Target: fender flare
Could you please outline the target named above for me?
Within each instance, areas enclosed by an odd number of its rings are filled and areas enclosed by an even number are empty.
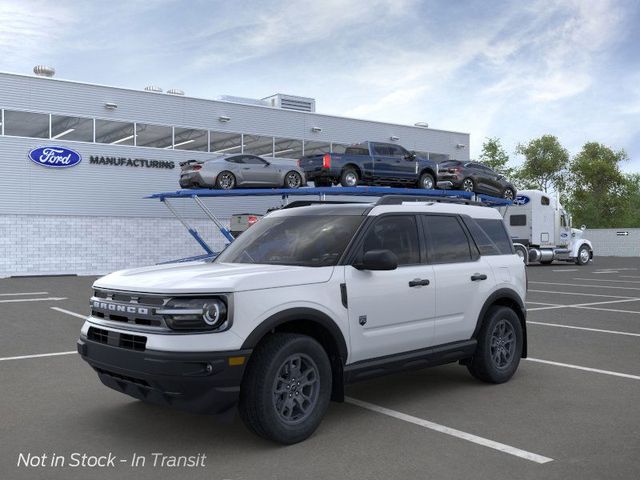
[[[327,330],[335,342],[342,362],[346,361],[348,354],[347,344],[341,330],[333,319],[324,313],[311,308],[297,307],[277,312],[260,323],[247,337],[242,345],[241,349],[254,349],[264,336],[277,327],[288,322],[293,321],[306,320],[317,324]]]
[[[590,241],[586,239],[581,239],[573,245],[571,253],[571,257],[576,258],[578,254],[579,249],[584,245],[588,247],[592,254],[593,254],[593,247]]]
[[[476,339],[479,332],[487,312],[492,305],[501,300],[507,300],[516,303],[519,309],[518,316],[521,322],[523,335],[522,358],[527,358],[527,341],[526,318],[526,306],[517,292],[509,288],[501,288],[492,293],[485,302],[479,314],[475,330],[472,335],[472,338]]]

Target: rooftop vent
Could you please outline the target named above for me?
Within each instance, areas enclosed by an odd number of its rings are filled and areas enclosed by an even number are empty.
[[[307,97],[302,97],[277,93],[278,94],[262,99],[268,102],[270,106],[285,109],[306,112],[315,112],[315,99]]]
[[[181,96],[185,95],[185,92],[183,90],[177,89],[170,89],[165,93],[172,95],[176,95]]]
[[[34,74],[38,76],[47,77],[52,78],[55,74],[55,70],[53,67],[42,65],[38,65],[33,68],[33,70]]]
[[[147,86],[143,89],[146,91],[160,93],[163,91],[161,87],[157,86]]]

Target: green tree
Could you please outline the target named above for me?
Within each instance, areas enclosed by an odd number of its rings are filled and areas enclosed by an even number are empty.
[[[510,177],[513,173],[513,168],[508,166],[510,158],[503,147],[499,138],[495,137],[486,137],[482,147],[482,152],[479,157],[479,161],[488,167],[503,175]]]
[[[544,135],[539,138],[533,139],[525,144],[519,144],[516,149],[516,153],[525,157],[523,165],[518,169],[516,177],[520,186],[539,189],[548,192],[551,188],[561,192],[566,184],[566,177],[569,160],[569,154],[554,135]]]
[[[637,179],[627,177],[621,172],[619,164],[628,158],[624,150],[615,151],[605,145],[595,142],[587,142],[573,159],[570,166],[570,187],[568,205],[573,214],[577,224],[586,224],[592,227],[614,227],[629,226],[624,224],[632,221],[634,206],[630,200],[634,193],[638,188]]]

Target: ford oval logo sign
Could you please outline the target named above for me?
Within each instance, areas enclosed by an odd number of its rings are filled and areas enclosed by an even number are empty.
[[[514,201],[513,202],[514,205],[525,205],[530,202],[530,198],[528,196],[524,195],[517,195]]]
[[[47,146],[33,149],[29,152],[28,156],[31,161],[42,166],[56,168],[66,168],[74,166],[80,163],[82,159],[81,155],[73,150],[67,148],[54,146]]]

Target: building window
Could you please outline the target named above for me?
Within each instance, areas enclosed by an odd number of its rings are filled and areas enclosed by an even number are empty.
[[[303,142],[300,140],[280,138],[274,138],[274,157],[283,158],[300,159],[303,155],[302,150],[303,146]]]
[[[244,139],[244,153],[248,153],[250,154],[271,157],[273,157],[273,137],[267,137],[252,135],[248,135],[243,135]]]
[[[136,145],[138,146],[158,148],[171,148],[173,140],[173,131],[172,127],[157,125],[138,123],[136,125]]]
[[[233,154],[242,153],[242,148],[243,144],[241,135],[242,134],[210,131],[210,153],[229,154]]]
[[[4,112],[4,134],[11,136],[18,136],[49,139],[49,115],[36,113],[6,110]]]
[[[93,142],[93,120],[89,118],[69,117],[68,116],[52,115],[51,120],[51,139],[56,139],[87,142]]]
[[[96,119],[95,124],[95,141],[98,143],[125,145],[134,145],[134,124],[132,123],[116,121]]]
[[[205,130],[200,130],[175,127],[174,132],[174,142],[173,149],[186,150],[201,151],[208,152],[208,132]]]
[[[317,155],[331,152],[331,144],[328,142],[306,141],[304,143],[304,155]]]

